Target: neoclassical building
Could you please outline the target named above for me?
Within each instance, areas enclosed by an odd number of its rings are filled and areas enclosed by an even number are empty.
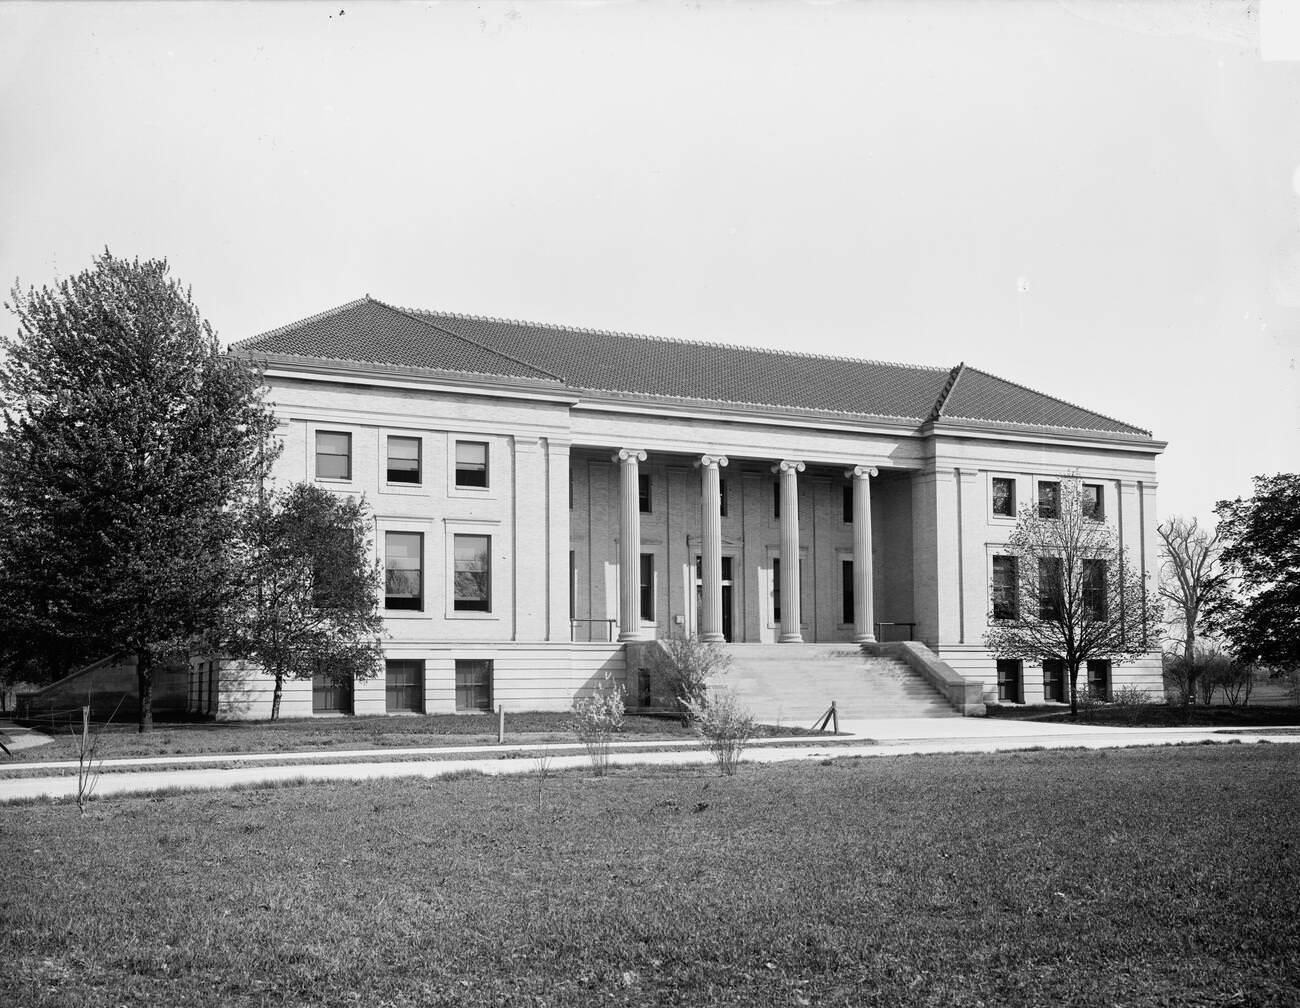
[[[563,708],[607,671],[637,690],[628,647],[677,632],[735,643],[919,641],[992,700],[1052,700],[1060,671],[995,661],[982,646],[998,558],[1022,505],[1048,506],[1067,475],[1082,479],[1098,520],[1111,522],[1129,558],[1155,577],[1155,459],[1164,447],[1149,432],[962,364],[938,368],[685,341],[400,308],[367,297],[238,343],[231,350],[263,363],[284,446],[276,479],[314,481],[339,493],[364,495],[374,513],[376,550],[385,573],[386,675],[342,690],[323,682],[289,685],[284,714],[312,712]],[[227,716],[260,716],[270,693],[257,676],[204,663],[191,678],[191,708]],[[1093,675],[1159,690],[1159,655]]]

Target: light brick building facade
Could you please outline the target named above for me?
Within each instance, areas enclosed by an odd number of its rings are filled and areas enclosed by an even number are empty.
[[[1089,485],[1131,559],[1155,579],[1155,459],[1164,446],[1147,432],[968,367],[930,368],[668,340],[399,309],[368,298],[237,344],[234,350],[264,363],[285,449],[276,468],[277,481],[313,480],[340,493],[364,495],[374,512],[376,550],[385,570],[386,674],[347,691],[289,683],[281,712],[287,717],[328,710],[445,712],[501,703],[512,709],[562,709],[608,670],[635,692],[624,645],[677,632],[734,642],[919,640],[995,700],[1000,672],[980,642],[989,618],[994,561],[1014,525],[1016,511],[1073,473]],[[270,686],[257,675],[203,663],[192,678],[192,708],[224,716],[265,716]],[[1160,688],[1159,654],[1108,671],[1112,683]],[[1003,693],[1031,703],[1053,689],[1051,674],[1027,665]]]

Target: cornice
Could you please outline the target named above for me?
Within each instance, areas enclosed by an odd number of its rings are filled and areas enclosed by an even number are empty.
[[[483,395],[495,398],[511,398],[560,403],[572,407],[579,401],[561,382],[535,379],[475,374],[383,364],[368,364],[280,354],[245,355],[262,364],[264,377],[422,391]]]
[[[946,419],[939,421],[928,421],[919,428],[918,433],[923,437],[1025,442],[1030,441],[1039,442],[1046,441],[1065,447],[1091,447],[1112,450],[1120,449],[1150,455],[1160,454],[1169,443],[1143,435],[1113,432],[1014,424],[989,421],[954,421]]]

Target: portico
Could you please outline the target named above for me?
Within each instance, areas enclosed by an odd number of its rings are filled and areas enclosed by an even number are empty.
[[[893,615],[910,619],[910,590],[895,577],[878,576],[873,551],[872,479],[880,474],[878,467],[790,458],[756,458],[703,449],[697,454],[648,449],[628,444],[610,451],[576,446],[571,450],[570,598],[575,640],[607,632],[617,641],[637,641],[689,632],[711,642],[875,641],[876,581],[894,587],[904,610]],[[896,525],[911,516],[893,513],[875,518]]]

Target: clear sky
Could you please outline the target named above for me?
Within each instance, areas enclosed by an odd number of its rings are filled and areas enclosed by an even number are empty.
[[[961,361],[1148,429],[1171,444],[1159,464],[1159,513],[1209,516],[1215,500],[1250,492],[1250,475],[1300,469],[1300,26],[1281,3],[977,2],[881,3],[541,2],[355,4],[0,4],[0,282],[42,285],[83,268],[104,245],[120,256],[166,257],[225,341],[241,338],[368,294],[400,305],[950,367]]]

